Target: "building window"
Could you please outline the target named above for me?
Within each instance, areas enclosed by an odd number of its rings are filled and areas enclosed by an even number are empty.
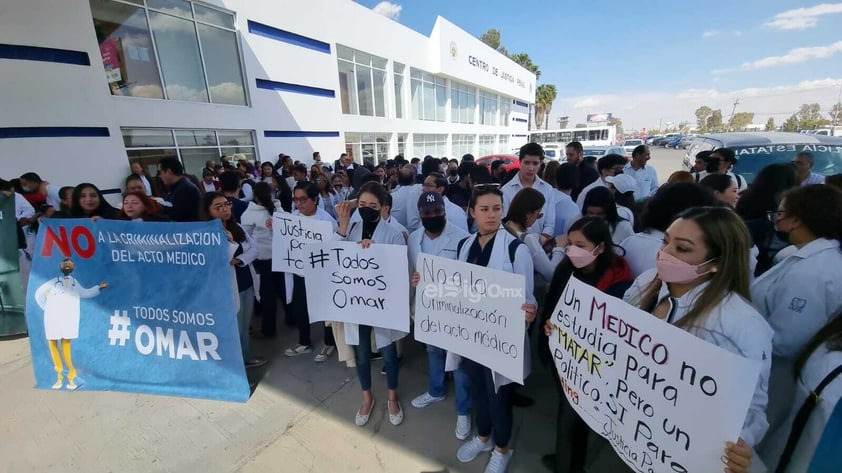
[[[500,114],[501,126],[509,126],[511,119],[511,109],[512,101],[504,97],[501,97]]]
[[[421,157],[429,155],[435,157],[443,157],[446,153],[447,135],[443,134],[413,134],[413,152],[414,156]]]
[[[445,79],[437,77],[431,74],[412,68],[410,71],[412,104],[412,118],[418,120],[438,121],[442,122],[446,120],[445,110],[446,100],[446,83]]]
[[[452,152],[455,158],[460,159],[465,154],[476,154],[475,143],[476,135],[464,134],[454,134],[452,137]]]
[[[342,112],[346,114],[385,117],[385,110],[386,60],[369,54],[339,45],[337,45],[337,51]]]
[[[508,135],[500,135],[498,143],[498,153],[508,154],[513,151],[509,148],[509,144],[510,136]]]
[[[452,81],[451,92],[451,121],[455,123],[460,123],[471,124],[475,123],[476,88],[470,87]]]
[[[395,105],[395,114],[396,118],[403,118],[404,115],[403,110],[403,90],[405,65],[394,62],[394,83]]]
[[[406,147],[407,135],[406,133],[399,133],[397,137],[397,148],[398,154],[405,157],[405,151]]]
[[[246,105],[243,72],[233,14],[185,0],[147,0],[146,5],[131,5],[110,0],[89,0],[96,34],[107,79],[112,95]]]
[[[483,156],[495,154],[497,149],[496,142],[496,135],[479,135],[479,154]]]
[[[184,166],[185,173],[200,176],[207,160],[219,161],[220,156],[226,155],[237,159],[244,158],[253,163],[257,163],[257,155],[252,131],[246,130],[180,129],[136,128],[122,128],[122,135],[130,163],[139,162],[151,175],[155,175],[157,165],[161,159],[171,157],[179,158]]]
[[[484,91],[480,91],[480,124],[487,125],[497,125],[497,118],[498,104],[497,95]]]
[[[384,162],[388,159],[389,149],[390,134],[355,133],[351,132],[345,132],[346,152],[350,154],[353,159],[358,162],[364,162],[379,163]]]

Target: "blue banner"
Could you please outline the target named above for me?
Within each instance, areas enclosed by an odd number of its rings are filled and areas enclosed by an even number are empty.
[[[249,395],[236,320],[235,291],[226,235],[219,221],[188,223],[164,223],[77,219],[45,219],[39,229],[27,294],[26,314],[37,388],[71,390],[114,390],[195,397],[245,402]]]

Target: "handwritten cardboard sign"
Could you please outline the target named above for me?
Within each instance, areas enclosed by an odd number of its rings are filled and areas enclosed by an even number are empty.
[[[306,244],[319,243],[332,240],[334,237],[333,228],[330,222],[311,217],[281,212],[277,212],[273,215],[272,264],[272,272],[289,272],[303,277],[307,254]]]
[[[421,276],[421,281],[416,289],[415,308],[415,336],[417,340],[453,352],[485,366],[522,385],[524,376],[525,316],[522,306],[525,301],[525,281],[524,276],[421,253],[418,258],[416,267]]]
[[[620,457],[637,472],[694,472],[705,473],[722,470],[721,457],[727,441],[737,441],[751,400],[760,370],[760,363],[733,354],[571,277],[551,318],[554,328],[549,343],[565,394],[572,407],[594,431],[608,439]]]

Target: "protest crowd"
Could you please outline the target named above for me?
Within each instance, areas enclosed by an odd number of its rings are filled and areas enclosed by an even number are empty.
[[[405,420],[399,382],[402,353],[409,334],[395,329],[338,322],[312,323],[304,276],[272,270],[273,215],[279,211],[330,223],[337,239],[360,244],[364,248],[385,244],[407,246],[411,299],[421,278],[415,262],[421,253],[524,276],[526,292],[520,312],[506,317],[522,319],[528,330],[519,351],[537,353],[538,362],[551,367],[559,400],[555,451],[541,458],[549,472],[585,472],[589,442],[605,442],[571,408],[548,347],[553,313],[572,277],[729,352],[759,362],[761,369],[739,437],[722,446],[720,461],[725,472],[772,471],[803,472],[823,462],[838,464],[839,452],[821,435],[842,422],[837,404],[842,392],[842,195],[839,176],[825,178],[811,172],[812,157],[808,151],[793,157],[793,163],[767,165],[750,184],[729,169],[737,157],[727,147],[699,154],[693,172],[677,172],[660,185],[646,145],[637,146],[630,160],[612,153],[595,161],[584,159],[582,144],[573,141],[566,146],[566,162],[545,159],[543,148],[532,142],[519,149],[520,168],[508,170],[502,160],[487,166],[475,163],[471,154],[455,159],[427,157],[361,164],[345,153],[331,164],[315,152],[309,165],[281,153],[276,162],[253,163],[224,156],[218,161],[208,161],[200,176],[187,175],[179,159],[162,159],[154,177],[135,162],[125,182],[121,208],[113,207],[94,183],[60,187],[52,183],[60,178],[27,173],[16,179],[0,181],[0,192],[14,193],[22,270],[31,260],[37,226],[47,218],[115,219],[142,222],[219,220],[229,241],[231,270],[242,355],[247,369],[267,363],[249,351],[250,338],[274,338],[284,329],[297,331],[297,343],[284,351],[285,357],[312,356],[318,364],[336,358],[357,370],[363,401],[354,416],[356,425],[365,427],[380,398],[372,391],[372,360],[382,358],[388,391],[384,399],[390,423],[397,426]],[[412,393],[411,408],[419,410],[444,400],[448,381],[455,385],[454,435],[463,442],[455,454],[460,462],[469,462],[484,454],[487,473],[504,473],[511,458],[513,407],[528,408],[532,400],[518,391],[518,383],[477,361],[428,344],[429,380],[426,393]],[[698,413],[698,422],[717,422],[715,413]],[[528,375],[530,358],[524,357],[524,373]]]

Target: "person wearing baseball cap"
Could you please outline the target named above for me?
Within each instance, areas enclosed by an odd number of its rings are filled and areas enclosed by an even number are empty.
[[[455,260],[457,255],[458,242],[470,236],[466,231],[453,224],[448,222],[444,197],[437,191],[424,191],[418,199],[417,204],[422,226],[411,234],[408,241],[408,254],[410,271],[414,279],[419,278],[416,266],[418,255],[422,253]],[[414,408],[423,408],[445,399],[445,368],[446,350],[427,344],[429,370],[429,382],[427,391],[413,399],[412,404]],[[470,417],[471,399],[470,382],[467,374],[460,368],[454,372],[457,419],[455,430],[456,437],[461,440],[467,439],[471,432],[471,422]],[[413,287],[410,307],[414,307],[415,290]]]

